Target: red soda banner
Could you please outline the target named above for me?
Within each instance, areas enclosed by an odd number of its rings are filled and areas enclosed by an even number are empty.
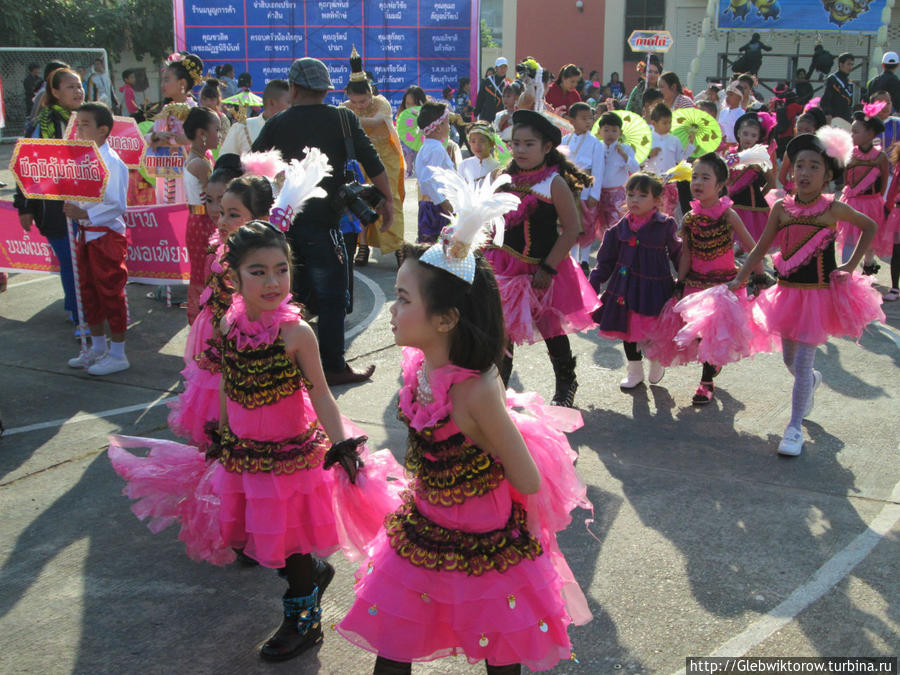
[[[145,152],[146,152],[147,144],[134,118],[126,116],[114,116],[114,123],[110,134],[107,139],[107,143],[118,155],[129,169],[139,169]],[[76,140],[76,116],[72,115],[70,119],[65,132],[64,138],[68,140]]]
[[[189,283],[190,271],[186,241],[188,210],[185,204],[163,206],[129,207],[124,215],[128,245],[126,261],[130,281],[161,285]],[[17,212],[10,202],[0,202],[0,272],[59,272],[58,262],[49,244],[34,225],[27,234],[21,227]]]
[[[20,138],[16,144],[9,166],[26,198],[80,201],[102,201],[108,178],[108,170],[94,142],[77,140]]]

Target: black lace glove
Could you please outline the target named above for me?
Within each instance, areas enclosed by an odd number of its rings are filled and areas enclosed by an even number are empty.
[[[760,274],[752,274],[747,285],[747,293],[749,297],[755,297],[763,290],[770,287],[776,283],[776,280],[766,273],[762,273]]]
[[[368,436],[361,436],[359,437],[346,439],[338,443],[332,445],[330,449],[326,452],[323,464],[324,469],[330,469],[335,463],[339,463],[345,471],[351,483],[355,484],[357,475],[360,468],[364,467],[364,462],[359,456],[357,448],[367,442]]]

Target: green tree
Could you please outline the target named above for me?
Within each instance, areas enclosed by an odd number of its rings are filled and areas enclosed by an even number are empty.
[[[501,46],[494,38],[492,31],[483,17],[480,21],[480,36],[481,48],[496,48]]]

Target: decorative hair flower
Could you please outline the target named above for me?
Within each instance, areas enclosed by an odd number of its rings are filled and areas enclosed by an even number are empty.
[[[455,214],[447,217],[450,223],[442,229],[439,240],[421,256],[420,261],[445,270],[470,284],[474,281],[476,266],[473,251],[488,242],[492,238],[491,229],[502,237],[503,227],[497,227],[496,220],[519,206],[520,198],[512,193],[497,192],[498,188],[510,182],[512,178],[507,174],[502,174],[493,181],[485,180],[479,185],[468,182],[454,171],[435,167],[433,171],[442,196],[455,206]]]
[[[866,120],[876,117],[886,105],[886,101],[875,101],[877,102],[868,103],[863,105],[862,110],[864,116]]]

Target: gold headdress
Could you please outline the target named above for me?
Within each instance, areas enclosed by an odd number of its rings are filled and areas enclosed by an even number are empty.
[[[363,69],[363,63],[362,58],[356,49],[354,44],[350,60],[351,73],[349,79],[352,82],[365,82],[369,79]]]

